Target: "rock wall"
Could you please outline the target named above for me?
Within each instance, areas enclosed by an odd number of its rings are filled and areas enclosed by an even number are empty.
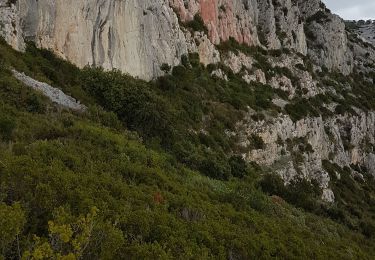
[[[39,47],[47,48],[81,67],[87,65],[103,66],[106,70],[116,68],[134,76],[149,80],[162,74],[160,67],[164,62],[173,66],[179,64],[181,56],[189,51],[198,51],[204,64],[214,63],[221,60],[214,46],[232,37],[241,43],[249,45],[262,45],[270,49],[292,49],[304,55],[308,54],[317,63],[330,69],[336,69],[346,74],[353,70],[353,56],[348,47],[348,41],[343,21],[338,17],[329,13],[319,0],[308,1],[296,0],[146,0],[142,1],[132,0],[122,1],[114,0],[18,0],[13,4],[7,0],[0,0],[0,34],[16,49],[23,50],[25,45],[22,38],[35,41]],[[178,16],[182,24],[194,19],[198,13],[208,29],[208,35],[197,35],[179,24]],[[309,21],[319,11],[327,13],[330,18],[323,22]],[[306,29],[316,37],[312,40],[306,40]]]
[[[177,17],[169,5],[162,0],[146,0],[142,1],[134,0],[125,1],[111,0],[33,0],[19,0],[17,6],[22,24],[24,37],[35,42],[40,47],[51,49],[60,56],[69,60],[81,67],[87,65],[101,66],[107,69],[117,68],[134,76],[145,79],[149,79],[162,74],[160,67],[164,62],[173,66],[179,64],[181,55],[187,53],[186,39],[179,26]]]
[[[314,62],[331,70],[337,70],[346,75],[350,74],[353,69],[353,53],[349,48],[347,35],[344,22],[341,18],[336,15],[331,14],[327,14],[327,17],[311,21],[308,25],[308,30],[312,35],[309,43],[308,54]]]
[[[18,11],[16,5],[11,4],[8,0],[0,0],[0,36],[4,38],[13,48],[21,51],[25,51],[25,43],[23,38],[22,31],[20,24],[20,16],[18,15]]]
[[[284,48],[293,49],[302,54],[307,55],[307,48],[306,39],[304,31],[304,23],[302,19],[300,10],[298,6],[290,0],[258,0],[259,10],[260,8],[259,25],[259,36],[262,43],[270,49],[277,49]]]
[[[360,36],[362,40],[371,44],[375,45],[375,21],[369,22],[371,21],[368,21],[364,23],[356,23],[357,29],[356,27],[356,31]]]

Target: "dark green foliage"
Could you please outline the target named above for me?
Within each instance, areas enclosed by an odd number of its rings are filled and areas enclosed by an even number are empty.
[[[286,192],[286,188],[284,184],[284,182],[278,175],[274,174],[266,174],[265,176],[264,174],[262,181],[260,182],[260,186],[264,192],[265,192],[271,195],[279,195],[283,196]]]
[[[31,94],[31,95],[27,97],[25,101],[26,103],[26,109],[30,112],[40,113],[44,113],[46,111],[46,107],[45,103],[40,95],[35,94]]]
[[[163,71],[163,72],[168,73],[171,71],[171,66],[169,64],[165,63],[163,64],[162,64],[160,69]]]
[[[238,42],[232,37],[230,37],[229,40],[221,43],[216,47],[222,52],[227,52],[231,51],[237,54],[240,52],[238,51],[240,51],[248,55],[255,55],[256,53],[260,53],[264,55],[265,55],[269,52],[267,50],[262,48],[258,46],[253,46],[251,47],[245,44],[241,44]]]
[[[8,116],[4,115],[0,115],[0,135],[2,140],[7,141],[11,140],[12,138],[13,132],[16,126],[15,120],[12,118]]]
[[[310,182],[305,179],[299,179],[301,178],[294,179],[287,185],[285,186],[283,181],[278,175],[274,174],[266,174],[260,183],[260,187],[261,187],[263,191],[271,195],[275,195],[279,196],[284,199],[291,204],[309,211],[315,211],[318,207],[318,201],[321,196],[321,190],[315,180]]]
[[[199,14],[196,14],[193,20],[186,23],[185,26],[193,30],[194,31],[205,32],[203,33],[208,34],[208,30],[202,18]]]
[[[366,169],[362,169],[354,164],[351,169],[347,167],[343,168],[339,167],[339,166],[328,161],[323,161],[323,165],[326,171],[329,173],[332,180],[332,188],[335,194],[337,203],[336,210],[332,210],[332,208],[326,209],[328,215],[332,218],[346,225],[354,230],[359,230],[368,237],[374,237],[374,227],[375,209],[374,205],[375,200],[373,195],[372,195],[375,190],[375,178],[366,173]],[[352,170],[362,173],[364,177],[363,179],[358,176],[353,175]]]
[[[102,69],[96,69],[86,68],[81,75],[83,89],[92,94],[104,108],[115,112],[125,123],[129,129],[142,132],[145,137],[156,137],[156,135],[165,141],[173,139],[173,132],[171,118],[169,118],[167,104],[148,90],[144,82],[135,80],[130,77],[122,75],[122,73],[115,71],[104,73]]]
[[[285,111],[289,114],[293,121],[297,121],[309,115],[313,116],[317,116],[319,115],[315,108],[311,106],[309,102],[305,99],[299,99],[297,100],[291,104],[287,104],[285,107]]]
[[[310,23],[314,21],[318,23],[324,23],[329,22],[332,20],[328,17],[330,16],[324,11],[320,10],[313,15],[309,17],[306,21],[308,23]]]
[[[250,137],[250,145],[252,149],[264,149],[265,145],[265,144],[262,138],[259,136],[255,134],[252,134]]]
[[[242,178],[246,176],[247,172],[247,165],[243,158],[238,156],[232,156],[229,160],[229,164],[231,169],[231,173],[233,177]]]

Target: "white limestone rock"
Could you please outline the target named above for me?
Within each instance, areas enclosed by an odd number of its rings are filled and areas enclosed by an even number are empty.
[[[22,30],[20,24],[20,18],[18,14],[18,10],[15,4],[11,3],[7,0],[0,0],[0,36],[4,38],[6,42],[10,45],[15,49],[19,51],[24,51],[26,46],[22,34]]]
[[[134,0],[123,1],[111,0],[48,0],[43,1],[31,0],[18,0],[19,17],[21,17],[24,36],[28,39],[32,39],[40,47],[50,49],[62,57],[81,67],[88,65],[100,66],[106,69],[119,69],[133,76],[149,80],[162,74],[160,67],[164,62],[174,66],[179,64],[181,55],[187,53],[186,39],[179,26],[177,16],[164,0],[146,0],[142,1]]]

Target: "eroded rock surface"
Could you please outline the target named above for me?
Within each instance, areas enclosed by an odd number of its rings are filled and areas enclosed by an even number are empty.
[[[248,159],[270,167],[281,175],[287,182],[298,176],[303,176],[308,179],[316,179],[325,192],[326,199],[330,201],[333,197],[330,195],[329,186],[330,177],[321,164],[323,160],[330,160],[342,167],[353,165],[367,165],[369,173],[375,176],[375,157],[373,147],[375,143],[375,112],[367,113],[362,112],[356,116],[342,115],[344,116],[336,116],[326,119],[319,117],[310,117],[294,122],[287,116],[282,116],[275,118],[270,121],[263,120],[257,122],[252,120],[250,116],[242,123],[238,127],[243,147],[250,145],[247,136],[256,133],[265,141],[265,148],[260,150],[252,150],[244,156]],[[291,159],[293,153],[301,153],[301,161],[296,161]],[[301,145],[309,145],[312,149],[305,152],[300,151]]]

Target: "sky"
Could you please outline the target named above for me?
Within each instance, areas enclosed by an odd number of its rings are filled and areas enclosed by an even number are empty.
[[[363,20],[371,19],[375,19],[375,0],[323,0],[327,7],[334,13],[338,14],[343,18],[347,20],[356,20],[365,19]]]

